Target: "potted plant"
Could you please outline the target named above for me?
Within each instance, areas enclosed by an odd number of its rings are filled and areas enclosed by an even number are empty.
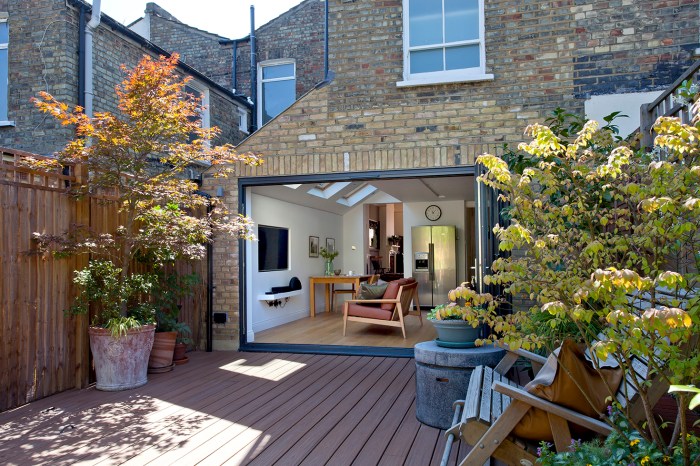
[[[155,307],[156,325],[156,330],[153,347],[150,354],[148,366],[149,373],[167,372],[174,368],[174,353],[179,335],[184,332],[189,333],[189,327],[184,323],[178,321],[181,308],[181,300],[191,295],[194,287],[200,280],[197,274],[180,275],[175,272],[170,273],[160,272],[159,276],[158,285],[153,293]]]
[[[434,326],[438,335],[435,343],[439,346],[454,348],[463,348],[474,347],[479,341],[482,325],[490,321],[495,314],[498,303],[490,293],[479,294],[465,282],[455,289],[451,290],[448,295],[450,303],[436,306],[427,316],[428,321]]]
[[[33,234],[40,251],[52,252],[57,255],[88,254],[95,258],[83,269],[76,272],[75,281],[80,287],[77,305],[71,311],[80,314],[95,313],[89,333],[97,376],[97,389],[119,390],[137,387],[146,383],[147,363],[153,340],[155,307],[152,294],[157,282],[156,271],[176,260],[200,260],[206,255],[205,245],[216,231],[244,238],[251,237],[251,220],[242,216],[230,216],[216,200],[200,196],[198,184],[184,176],[194,166],[208,166],[211,176],[225,176],[240,162],[251,165],[260,164],[259,157],[251,154],[239,155],[231,145],[215,146],[212,142],[219,134],[218,128],[201,128],[201,100],[185,92],[187,81],[177,74],[178,55],[174,54],[170,58],[145,56],[132,71],[122,67],[127,76],[117,88],[119,115],[103,112],[87,116],[80,107],[73,110],[45,92],[34,101],[39,110],[56,118],[61,124],[75,126],[76,136],[54,159],[37,160],[27,157],[25,163],[34,168],[62,171],[64,166],[75,166],[76,180],[69,187],[69,193],[80,199],[91,197],[115,209],[114,228],[106,232],[94,232],[77,225],[63,235]],[[208,215],[198,216],[192,212],[209,208]],[[138,269],[133,266],[137,259],[142,259]]]
[[[176,336],[176,340],[174,348],[173,362],[178,365],[187,363],[190,359],[186,356],[187,346],[192,343],[192,339],[188,337],[191,335],[191,330],[189,326],[179,321],[175,326]]]
[[[321,246],[319,254],[325,261],[325,275],[330,276],[334,274],[333,260],[339,255],[339,251],[331,251]]]

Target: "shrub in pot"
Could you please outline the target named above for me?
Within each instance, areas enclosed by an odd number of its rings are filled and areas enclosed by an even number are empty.
[[[450,291],[448,295],[451,303],[436,306],[427,316],[428,321],[434,326],[438,335],[436,342],[439,346],[457,348],[473,347],[479,340],[483,324],[489,321],[494,314],[498,304],[491,294],[485,293],[481,294],[470,288],[468,284],[463,282],[460,286]]]
[[[98,388],[113,390],[133,387],[146,382],[140,376],[133,382],[114,381],[107,383],[101,381],[102,364],[112,360],[95,354],[103,349],[108,353],[118,353],[116,345],[122,343],[138,348],[139,355],[130,358],[142,362],[144,372],[152,343],[154,326],[152,293],[155,282],[155,271],[176,260],[200,260],[206,255],[205,243],[211,240],[214,231],[244,238],[250,238],[252,221],[242,216],[230,216],[215,198],[205,198],[198,192],[199,186],[184,175],[193,163],[209,166],[209,175],[226,176],[240,162],[251,165],[260,164],[260,157],[251,154],[239,155],[230,144],[215,146],[212,142],[220,132],[217,128],[201,128],[201,100],[185,92],[188,78],[182,79],[177,73],[178,55],[154,59],[146,55],[131,71],[121,67],[127,76],[117,88],[119,114],[105,112],[86,115],[81,108],[71,109],[46,92],[34,101],[39,110],[57,119],[62,125],[75,127],[76,135],[54,159],[38,160],[27,157],[23,163],[33,168],[61,172],[65,166],[75,166],[76,180],[68,191],[77,198],[94,197],[101,203],[114,206],[117,214],[114,230],[97,232],[79,224],[61,235],[34,233],[39,250],[59,255],[88,254],[94,259],[85,269],[76,272],[76,283],[82,287],[74,313],[94,313],[92,336],[109,338],[106,343],[92,345],[98,379]],[[133,344],[131,334],[145,335],[139,345]],[[147,258],[136,270],[133,266],[137,258]],[[196,216],[194,211],[208,209],[207,215]]]

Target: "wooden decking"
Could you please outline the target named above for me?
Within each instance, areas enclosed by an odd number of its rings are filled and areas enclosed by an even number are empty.
[[[372,357],[220,352],[210,353],[189,353],[191,362],[165,374],[150,375],[148,384],[140,389],[110,393],[92,389],[67,391],[0,415],[0,464],[177,464],[334,465],[355,464],[418,465],[439,464],[445,443],[442,431],[420,424],[415,417],[415,360]],[[455,459],[463,444],[453,448],[451,465]]]

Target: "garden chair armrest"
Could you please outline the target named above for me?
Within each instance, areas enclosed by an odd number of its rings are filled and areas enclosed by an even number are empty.
[[[382,304],[395,304],[400,302],[400,300],[398,299],[353,299],[351,300],[347,300],[346,303],[361,303]]]
[[[497,381],[492,384],[492,389],[515,400],[519,400],[533,407],[539,408],[576,424],[589,429],[603,435],[609,435],[612,431],[612,427],[603,422],[556,404],[533,395],[520,388],[514,387]]]

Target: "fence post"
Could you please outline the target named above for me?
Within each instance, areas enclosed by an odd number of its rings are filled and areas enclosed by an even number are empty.
[[[650,149],[653,145],[654,138],[652,132],[652,127],[654,123],[653,114],[649,107],[650,107],[650,104],[646,103],[641,105],[640,110],[640,131],[642,135],[641,144],[641,149]]]
[[[88,385],[90,381],[90,362],[89,357],[90,351],[88,337],[88,327],[89,315],[77,315],[75,318],[75,356],[76,360],[75,373],[75,384],[76,388],[82,388]],[[89,228],[92,227],[90,210],[91,202],[90,196],[86,195],[76,200],[75,205],[75,224],[84,226]],[[86,183],[88,174],[86,165],[81,164],[74,165],[76,185],[80,186]],[[79,254],[75,256],[75,270],[81,269],[87,266],[89,259],[86,255]]]

